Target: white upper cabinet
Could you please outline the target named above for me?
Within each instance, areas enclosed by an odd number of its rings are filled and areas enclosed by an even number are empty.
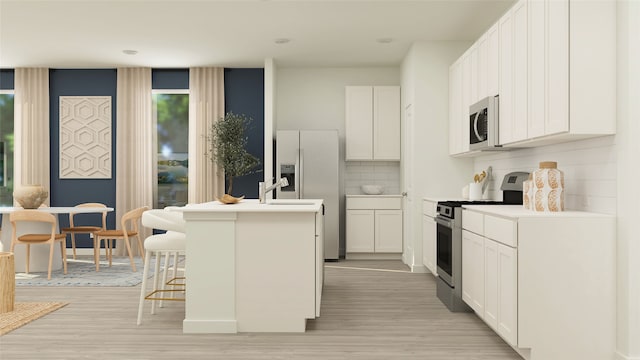
[[[527,139],[527,123],[528,119],[527,110],[528,81],[527,77],[528,55],[527,42],[528,0],[520,0],[503,17],[500,21],[501,51],[499,101],[500,113],[499,138],[501,145]]]
[[[562,0],[521,0],[499,20],[500,24],[511,24],[501,29],[501,46],[510,46],[510,50],[501,48],[500,78],[500,140],[503,145],[516,147],[541,145],[615,133],[615,72],[616,66],[615,1],[609,0],[591,2]],[[512,68],[502,69],[503,65]]]
[[[369,86],[348,86],[345,91],[346,95],[346,100],[345,104],[346,108],[346,125],[345,129],[346,133],[346,159],[373,159],[373,87]]]
[[[486,39],[485,41],[487,50],[486,55],[486,75],[487,89],[486,96],[495,96],[499,94],[499,89],[500,69],[499,65],[500,61],[500,40],[499,23],[497,23],[489,29],[485,35]],[[485,69],[485,67],[481,67],[481,69]]]
[[[396,86],[347,86],[345,90],[346,98],[346,136],[346,160],[400,160],[400,88]]]
[[[499,140],[500,144],[511,142],[512,138],[513,100],[513,34],[513,23],[511,15],[511,10],[500,19],[498,24],[499,28],[499,75]]]
[[[528,68],[527,33],[528,13],[527,15],[528,4],[528,0],[520,0],[513,8],[512,16],[513,28],[513,82],[512,86],[513,96],[513,111],[511,140],[516,141],[527,140],[527,123],[528,119],[527,112],[527,95],[528,85],[527,78]]]
[[[461,106],[462,90],[461,61],[459,60],[452,64],[449,69],[449,154],[454,155],[463,152],[462,147],[461,113],[462,105]]]
[[[472,154],[468,147],[468,106],[485,97],[499,95],[499,144],[508,147],[528,147],[575,140],[597,136],[615,134],[616,110],[615,103],[616,85],[616,0],[589,1],[567,0],[520,0],[510,9],[461,56],[450,68],[450,155]]]
[[[400,86],[377,86],[373,88],[373,103],[374,107],[373,116],[373,160],[400,160],[400,115],[401,111],[400,96]]]
[[[450,155],[464,154],[469,151],[469,106],[471,103],[471,85],[472,71],[470,51],[468,51],[456,62],[450,66],[449,75],[450,79],[449,98],[449,115]]]

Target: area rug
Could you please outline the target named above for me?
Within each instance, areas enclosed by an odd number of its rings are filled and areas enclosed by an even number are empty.
[[[14,304],[14,311],[0,314],[0,336],[4,335],[28,323],[54,311],[67,305],[69,303],[59,302],[31,302],[23,303],[19,302]]]
[[[110,268],[107,262],[103,260],[100,264],[100,271],[96,272],[92,256],[79,257],[75,260],[71,259],[67,260],[68,270],[66,276],[61,269],[52,272],[51,280],[47,280],[47,272],[16,273],[16,286],[107,286],[111,287],[130,286],[135,286],[141,283],[142,279],[143,265],[140,257],[134,257],[137,271],[133,272],[128,257],[114,257]],[[151,260],[149,274],[153,274],[155,259]]]

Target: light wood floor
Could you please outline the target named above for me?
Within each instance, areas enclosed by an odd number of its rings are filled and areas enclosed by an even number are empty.
[[[0,360],[27,359],[282,359],[409,359],[447,360],[488,359],[522,359],[476,316],[468,313],[450,313],[436,297],[435,279],[430,275],[405,272],[406,267],[398,261],[341,261],[327,263],[325,285],[320,318],[308,321],[306,334],[276,334],[262,333],[186,335],[181,332],[184,315],[184,303],[170,303],[154,315],[148,313],[148,303],[141,327],[135,325],[136,321],[139,287],[103,288],[99,287],[17,287],[17,301],[67,301],[69,305],[10,333],[0,338]],[[368,268],[396,270],[392,271],[375,271]]]

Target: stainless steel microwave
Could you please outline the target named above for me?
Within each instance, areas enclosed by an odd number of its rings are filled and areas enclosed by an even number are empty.
[[[498,125],[499,100],[499,96],[489,96],[470,106],[469,123],[470,140],[469,147],[470,150],[504,150],[499,143],[499,123]]]

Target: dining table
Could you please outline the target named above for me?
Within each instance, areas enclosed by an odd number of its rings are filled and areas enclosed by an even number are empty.
[[[9,214],[18,210],[24,210],[20,207],[0,207],[0,214],[2,218],[0,234],[0,252],[6,252],[10,251],[12,236],[12,227]],[[31,245],[30,256],[30,272],[42,272],[47,270],[49,260],[50,244],[35,244]],[[73,213],[77,214],[82,213],[100,213],[105,211],[110,212],[115,209],[108,207],[42,207],[35,210],[50,213],[56,217],[56,231],[60,232],[59,219],[59,215]],[[22,222],[18,224],[17,232],[17,236],[30,233],[50,233],[50,227],[47,223],[29,222]],[[24,272],[26,269],[26,246],[21,244],[15,247],[14,252],[15,272]],[[60,248],[55,245],[52,266],[52,270],[57,270],[62,268],[62,258],[60,254]]]

